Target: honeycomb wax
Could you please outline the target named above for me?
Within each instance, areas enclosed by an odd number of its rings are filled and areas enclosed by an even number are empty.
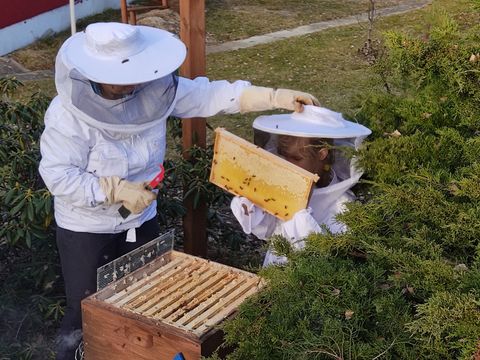
[[[312,186],[318,180],[318,176],[307,171],[221,128],[216,128],[213,162],[210,177],[211,182],[233,194],[244,197],[269,213],[283,220],[288,220],[298,211],[306,208]]]

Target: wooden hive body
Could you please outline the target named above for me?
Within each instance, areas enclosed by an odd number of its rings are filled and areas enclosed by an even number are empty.
[[[244,300],[258,291],[263,284],[260,278],[254,274],[175,251],[170,251],[120,280],[113,283],[82,301],[82,312],[85,353],[85,360],[124,360],[139,359],[172,360],[177,353],[182,352],[186,360],[195,360],[212,353],[222,341],[222,333],[217,327],[222,321],[232,315]]]
[[[283,220],[288,220],[298,211],[307,207],[312,185],[318,180],[318,176],[307,171],[241,138],[234,135],[219,127],[216,131],[213,162],[210,177],[211,182],[233,194],[245,197],[269,213]]]

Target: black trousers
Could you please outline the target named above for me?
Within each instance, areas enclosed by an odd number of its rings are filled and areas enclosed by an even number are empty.
[[[67,304],[57,340],[57,359],[68,360],[74,359],[74,350],[80,341],[82,324],[81,317],[81,300],[96,292],[96,274],[97,268],[123,255],[156,238],[159,234],[159,226],[155,218],[146,222],[140,227],[136,229],[136,242],[126,242],[127,231],[115,234],[101,234],[81,232],[75,232],[61,228],[57,228],[56,239],[60,257],[65,286],[66,300]]]

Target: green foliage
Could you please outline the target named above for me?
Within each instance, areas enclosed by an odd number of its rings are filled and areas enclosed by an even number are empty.
[[[213,145],[205,149],[195,146],[190,149],[190,159],[184,159],[179,157],[174,160],[166,160],[164,164],[166,171],[166,175],[163,186],[160,190],[157,200],[157,217],[161,225],[167,228],[177,225],[186,212],[183,200],[188,198],[192,199],[194,209],[198,206],[201,201],[205,201],[207,208],[207,232],[209,239],[215,241],[208,246],[215,247],[215,251],[225,252],[238,251],[245,240],[245,236],[241,231],[239,224],[229,221],[231,195],[209,182],[209,178],[213,153]],[[223,258],[218,260],[225,262],[233,262],[238,266],[245,266],[237,255],[237,259]],[[176,149],[181,154],[181,146]]]
[[[186,160],[178,161],[176,169],[178,175],[183,181],[186,190],[183,197],[187,198],[192,197],[194,207],[196,208],[200,200],[203,200],[210,204],[214,203],[218,196],[222,196],[224,192],[219,190],[218,188],[208,181],[209,175],[210,175],[211,163],[213,156],[213,147],[211,146],[206,149],[197,146],[193,146],[189,151],[190,159]]]
[[[184,215],[185,213],[185,208],[181,199],[182,190],[179,183],[180,181],[175,170],[176,165],[175,161],[168,160],[164,161],[165,175],[157,199],[157,216],[159,223],[167,227],[172,226],[176,219]]]
[[[419,340],[419,345],[424,348],[425,353],[434,353],[447,358],[454,354],[456,359],[471,359],[477,348],[478,343],[480,316],[478,294],[468,293],[445,292],[439,291],[424,304],[418,306],[417,313],[420,319],[412,321],[407,327],[412,334]]]
[[[185,189],[184,198],[192,198],[194,207],[197,207],[200,200],[205,201],[209,207],[215,204],[222,204],[228,201],[231,197],[216,186],[209,182],[213,152],[213,143],[205,148],[195,145],[188,150],[188,159],[183,157],[178,157],[169,162],[172,166],[172,174],[175,177],[172,185],[179,182],[174,180],[180,180],[180,184]],[[174,143],[174,147],[178,155],[183,154],[182,140],[181,139],[182,134],[181,119],[175,118],[169,118],[169,132],[171,133]]]
[[[463,359],[471,359],[480,346],[480,170],[479,157],[480,59],[471,56],[478,53],[479,26],[462,32],[454,21],[442,13],[433,13],[434,23],[428,34],[420,38],[392,32],[386,34],[386,56],[375,66],[380,78],[387,83],[384,91],[376,91],[367,98],[356,118],[374,131],[359,155],[365,173],[363,201],[349,204],[349,210],[337,218],[348,226],[348,232],[338,235],[326,234],[309,236],[305,251],[292,253],[282,240],[274,239],[275,248],[289,257],[288,266],[267,268],[262,272],[268,282],[267,289],[242,306],[237,317],[225,326],[228,344],[237,346],[230,359]]]
[[[3,335],[0,341],[0,352],[13,358],[27,359],[46,353],[49,343],[43,338],[50,334],[62,313],[63,300],[58,296],[59,286],[58,281],[59,267],[51,223],[53,217],[52,198],[40,179],[37,168],[40,156],[39,147],[39,139],[43,126],[43,115],[48,105],[49,100],[40,94],[35,94],[25,102],[14,101],[13,97],[21,83],[12,78],[2,78],[0,82],[0,175],[0,215],[2,219],[2,226],[0,230],[0,261],[1,265],[0,280],[1,284],[0,299],[0,326]]]
[[[20,84],[17,80],[4,78],[0,80],[0,87],[4,95],[0,103],[0,160],[2,164],[0,168],[0,211],[4,224],[0,230],[0,238],[4,238],[11,246],[20,241],[29,248],[35,239],[45,239],[48,235],[48,230],[52,217],[52,198],[41,182],[37,169],[38,162],[40,156],[38,142],[43,126],[43,114],[48,104],[48,100],[40,94],[35,94],[26,104],[10,101],[8,97]]]
[[[372,359],[395,344],[395,350],[388,358],[409,358],[404,355],[410,347],[408,335],[401,327],[409,320],[409,309],[403,296],[385,283],[382,270],[371,264],[357,264],[355,260],[335,258],[312,252],[292,255],[288,266],[281,268],[267,268],[262,273],[269,281],[268,289],[243,306],[235,320],[226,325],[227,341],[238,343],[239,347],[230,359],[312,359],[333,358]]]

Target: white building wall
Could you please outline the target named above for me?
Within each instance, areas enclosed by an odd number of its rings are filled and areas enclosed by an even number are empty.
[[[69,4],[15,24],[0,29],[0,56],[7,54],[15,50],[28,45],[47,35],[62,31],[70,28],[70,13]],[[107,9],[111,8],[116,9],[120,8],[120,0],[83,0],[82,2],[75,5],[75,15],[77,19],[100,13]]]

